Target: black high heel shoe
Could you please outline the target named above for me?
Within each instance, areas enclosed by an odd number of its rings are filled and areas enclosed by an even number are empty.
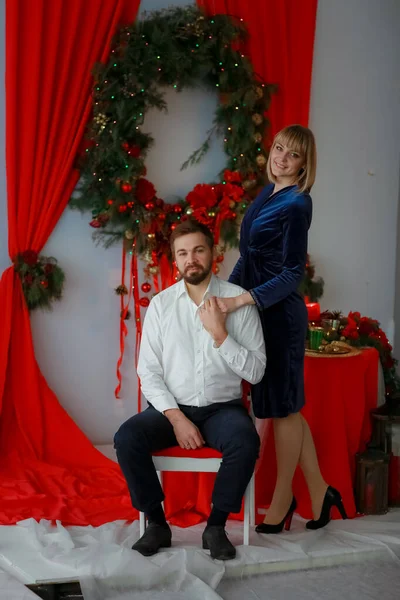
[[[332,487],[328,486],[324,499],[322,507],[320,516],[318,520],[312,520],[306,523],[306,528],[310,530],[316,530],[321,528],[327,525],[331,519],[331,510],[334,505],[338,509],[343,520],[348,519],[339,491]]]
[[[262,523],[256,526],[255,530],[257,533],[272,534],[276,534],[282,532],[284,526],[286,531],[290,530],[293,515],[297,507],[297,503],[295,498],[293,497],[290,507],[287,513],[284,518],[280,523],[276,524],[272,524]]]

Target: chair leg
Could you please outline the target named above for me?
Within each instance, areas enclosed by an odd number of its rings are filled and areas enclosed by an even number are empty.
[[[249,534],[250,512],[250,496],[251,498],[250,489],[250,482],[246,490],[244,497],[244,506],[243,529],[243,545],[249,545]]]
[[[163,480],[162,471],[157,471],[157,474],[161,487],[163,487]],[[162,502],[162,507],[164,510],[164,502]]]
[[[254,527],[255,525],[255,476],[253,472],[253,474],[249,484],[250,490],[250,526]]]
[[[144,535],[146,528],[146,521],[145,514],[142,512],[140,512],[139,515],[139,537],[141,537]]]

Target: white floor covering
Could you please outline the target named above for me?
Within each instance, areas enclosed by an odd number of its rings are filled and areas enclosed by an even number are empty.
[[[262,536],[252,532],[249,547],[241,546],[242,527],[239,523],[229,522],[227,528],[230,538],[238,548],[237,559],[228,562],[214,561],[200,547],[200,537],[205,524],[186,529],[173,528],[173,547],[147,559],[129,549],[138,537],[138,522],[126,526],[121,522],[113,522],[97,528],[52,526],[47,520],[38,523],[30,519],[11,527],[0,527],[0,583],[0,600],[38,600],[36,596],[21,584],[48,581],[80,581],[85,600],[275,600],[362,600],[400,600],[400,509],[383,516],[331,522],[325,529],[315,532],[305,531],[303,519],[294,519],[292,530],[275,536]]]

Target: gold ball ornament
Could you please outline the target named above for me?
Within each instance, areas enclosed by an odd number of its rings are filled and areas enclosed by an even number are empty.
[[[216,215],[215,211],[211,210],[209,211],[207,212],[209,213],[207,213],[210,218],[214,218]]]
[[[253,138],[255,143],[260,143],[262,140],[263,139],[261,133],[258,132],[254,134]]]
[[[258,126],[262,124],[263,120],[263,119],[262,115],[258,113],[254,113],[252,116],[252,120],[255,125]]]
[[[230,201],[229,206],[230,209],[234,209],[236,205],[237,204],[233,201]]]
[[[134,239],[135,235],[134,237],[134,232],[130,230],[126,230],[125,233],[125,238],[129,240],[130,240]]]
[[[257,183],[256,180],[245,180],[242,185],[243,189],[246,191],[248,191],[252,189],[256,186]]]
[[[188,216],[189,216],[193,214],[193,209],[190,207],[188,207],[185,212]]]
[[[261,154],[256,157],[256,162],[259,167],[263,167],[266,165],[267,161],[266,157],[263,155]]]

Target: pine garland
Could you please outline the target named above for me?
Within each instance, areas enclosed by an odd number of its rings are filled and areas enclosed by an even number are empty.
[[[241,193],[233,193],[233,199],[219,188],[213,203],[208,203],[204,218],[212,229],[220,228],[222,244],[226,247],[237,247],[239,226],[247,207],[264,181],[267,154],[263,141],[268,123],[265,115],[273,88],[258,79],[249,60],[241,53],[240,47],[247,34],[243,21],[224,15],[207,17],[196,7],[178,7],[152,13],[120,31],[115,40],[109,62],[96,67],[93,95],[93,117],[88,128],[84,150],[79,162],[81,181],[71,200],[71,207],[92,212],[91,226],[96,229],[94,237],[106,247],[124,239],[126,248],[137,253],[152,267],[157,268],[158,257],[169,252],[168,238],[175,225],[193,213],[194,208],[187,197],[170,206],[159,198],[153,185],[146,177],[145,159],[155,139],[143,129],[145,116],[151,108],[167,110],[162,87],[171,86],[178,92],[188,87],[204,85],[220,93],[220,102],[215,114],[213,126],[201,147],[193,152],[182,168],[198,163],[208,151],[211,139],[215,135],[223,137],[227,163],[218,180],[202,191],[210,195],[215,186],[227,184],[226,176],[231,179],[233,187],[240,187]]]

